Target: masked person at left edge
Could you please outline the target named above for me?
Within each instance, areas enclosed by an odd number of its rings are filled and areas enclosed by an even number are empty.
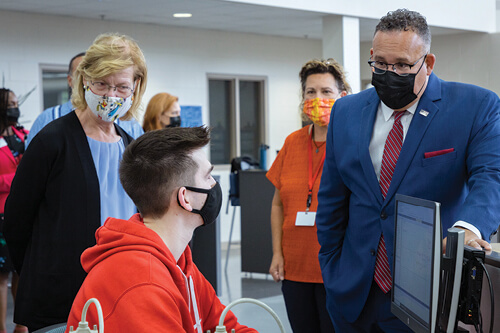
[[[95,232],[109,216],[126,219],[138,211],[119,183],[118,166],[125,148],[133,140],[114,120],[118,118],[125,120],[136,114],[146,86],[147,70],[145,59],[137,43],[128,36],[113,34],[99,35],[86,52],[76,70],[71,99],[75,110],[49,123],[34,137],[24,155],[13,181],[10,195],[5,205],[5,235],[15,268],[21,274],[13,321],[26,325],[32,331],[66,321],[73,300],[86,275],[80,264],[80,256],[85,249],[95,244]]]
[[[188,245],[196,228],[216,222],[222,203],[222,195],[220,187],[210,174],[213,168],[202,149],[209,143],[209,129],[202,127],[189,128],[169,128],[147,132],[127,147],[120,165],[120,179],[125,189],[137,206],[140,213],[127,220],[111,218],[96,232],[97,245],[86,250],[82,255],[81,262],[88,275],[74,301],[67,325],[77,327],[84,305],[89,298],[96,296],[102,307],[106,332],[178,332],[195,333],[214,332],[224,309],[213,288],[200,272],[192,260],[191,251]],[[224,323],[226,330],[244,333],[256,332],[256,330],[240,325],[232,312],[227,313]],[[89,311],[86,318],[91,327],[99,322],[95,311]]]
[[[165,93],[158,93],[152,97],[147,106],[144,117],[143,126],[144,132],[167,127],[181,127],[181,118],[180,114],[181,110],[180,106],[178,102],[178,97]]]
[[[0,294],[6,297],[0,297],[0,308],[7,309],[8,282],[10,273],[12,273],[12,294],[15,301],[19,276],[13,266],[3,234],[4,216],[4,208],[5,202],[10,192],[11,184],[20,161],[24,153],[24,144],[28,131],[18,124],[20,113],[18,105],[18,100],[14,92],[8,89],[2,88],[0,90],[0,290]],[[6,311],[0,312],[0,332],[6,332]],[[20,325],[16,325],[15,332],[28,332],[27,328]]]
[[[314,221],[317,204],[317,193],[319,186],[325,153],[325,140],[332,106],[350,91],[350,87],[346,80],[342,67],[333,59],[312,60],[305,63],[299,73],[302,94],[301,113],[302,119],[312,123],[292,133],[287,137],[283,146],[266,176],[275,186],[271,212],[271,223],[273,247],[273,256],[269,271],[275,281],[281,283],[289,321],[294,332],[333,332],[331,321],[326,310],[325,292],[318,259],[319,248]]]

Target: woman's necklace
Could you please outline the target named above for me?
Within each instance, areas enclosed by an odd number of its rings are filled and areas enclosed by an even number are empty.
[[[318,153],[320,148],[327,142],[325,141],[323,142],[319,145],[318,146],[314,140],[312,140],[313,143],[316,148],[316,151],[314,152]]]
[[[317,145],[315,140],[314,139],[314,125],[312,125],[312,133],[311,138],[312,142],[316,148],[316,151],[314,152],[318,153],[320,148],[327,142],[325,141],[321,143],[322,144]]]

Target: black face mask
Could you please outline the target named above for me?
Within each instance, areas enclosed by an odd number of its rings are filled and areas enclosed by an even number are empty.
[[[389,70],[382,74],[378,74],[372,73],[372,84],[375,88],[380,100],[391,109],[396,110],[401,109],[414,101],[418,96],[425,84],[424,83],[417,94],[414,93],[415,78],[423,65],[423,61],[422,64],[417,72],[418,73],[413,73],[406,76],[401,76]]]
[[[220,212],[221,207],[222,203],[222,193],[220,185],[217,181],[216,183],[212,188],[208,189],[204,189],[195,187],[185,186],[188,190],[200,193],[207,193],[207,198],[204,205],[200,210],[196,209],[192,209],[192,213],[199,214],[202,218],[204,222],[204,226],[208,225],[215,222]],[[181,206],[178,199],[179,206]]]
[[[17,123],[20,116],[20,111],[18,107],[14,107],[16,108],[8,108],[6,111],[7,121],[10,122]]]
[[[181,117],[179,116],[175,117],[170,117],[170,124],[165,127],[180,127],[181,125]]]

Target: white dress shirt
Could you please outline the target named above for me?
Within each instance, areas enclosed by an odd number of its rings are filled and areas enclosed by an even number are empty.
[[[371,139],[369,147],[369,152],[378,181],[380,178],[381,166],[385,142],[388,135],[394,124],[394,119],[393,115],[394,111],[387,106],[381,101],[378,108]],[[406,113],[401,117],[401,121],[403,128],[403,143],[416,110],[418,106],[419,101],[405,111],[400,111]],[[482,239],[481,234],[477,228],[471,224],[464,221],[457,221],[452,227],[462,227],[474,232],[479,239]]]

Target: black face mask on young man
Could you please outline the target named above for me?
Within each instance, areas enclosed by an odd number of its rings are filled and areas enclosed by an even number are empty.
[[[417,73],[412,73],[405,76],[401,76],[392,71],[386,70],[386,72],[381,74],[372,73],[372,84],[375,88],[378,95],[381,101],[390,108],[394,110],[398,110],[413,102],[418,96],[418,95],[423,88],[425,84],[422,84],[422,86],[417,94],[414,93],[414,88],[416,75],[419,73],[425,61],[425,58]]]
[[[207,193],[207,198],[203,206],[200,210],[196,209],[192,209],[191,212],[194,213],[199,214],[202,218],[204,222],[204,226],[208,225],[215,222],[220,212],[221,207],[222,203],[222,193],[220,185],[217,181],[216,183],[212,188],[208,189],[199,188],[195,187],[185,186],[188,190],[200,193]],[[179,205],[182,207],[178,201]]]

